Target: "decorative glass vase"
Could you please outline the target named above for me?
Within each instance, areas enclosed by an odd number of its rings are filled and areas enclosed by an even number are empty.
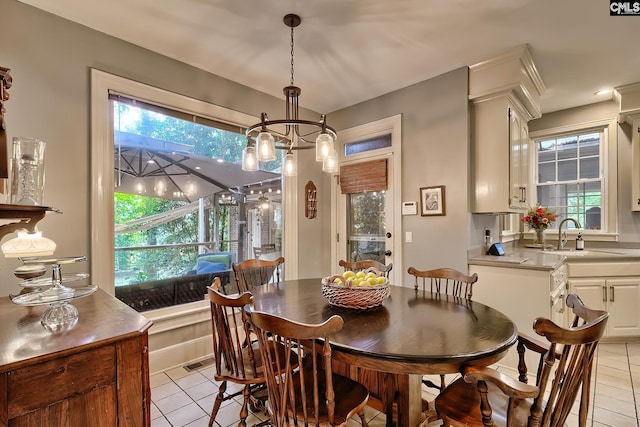
[[[38,206],[43,205],[44,181],[44,165],[45,143],[34,138],[20,137],[14,137],[11,165],[11,172],[9,186],[10,204]]]
[[[542,229],[535,229],[534,242],[532,242],[536,245],[540,245],[540,247],[544,249],[545,245],[545,241],[544,230]]]

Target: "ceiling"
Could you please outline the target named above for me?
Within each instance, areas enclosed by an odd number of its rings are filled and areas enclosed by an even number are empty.
[[[329,113],[439,75],[460,67],[477,63],[525,44],[530,46],[533,58],[547,88],[541,99],[541,108],[544,113],[600,101],[594,94],[598,89],[640,82],[640,16],[610,17],[607,1],[581,0],[326,0],[321,1],[279,0],[20,0],[36,7],[269,94],[282,98],[282,89],[290,80],[290,33],[281,20],[288,12],[301,15],[302,23],[295,31],[295,85],[302,87],[301,106],[323,113]]]

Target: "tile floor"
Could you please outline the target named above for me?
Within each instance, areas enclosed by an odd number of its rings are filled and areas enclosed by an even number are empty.
[[[601,343],[597,354],[597,364],[594,369],[595,385],[592,389],[592,402],[590,406],[587,426],[592,427],[640,427],[640,341],[631,343]],[[218,390],[214,379],[214,365],[207,365],[192,371],[179,367],[151,376],[151,388],[152,406],[151,411],[152,427],[180,426],[199,427],[208,425],[209,415]],[[238,401],[231,400],[223,403],[216,420],[216,427],[234,426],[238,424],[241,396],[237,396]],[[366,417],[370,427],[381,427],[385,425],[385,415],[367,407]],[[250,426],[264,420],[264,414],[250,414],[246,424]],[[572,414],[568,421],[569,427],[578,427],[577,412]],[[425,388],[424,397],[431,401],[434,396]],[[358,427],[359,420],[354,419],[349,422],[350,427]],[[228,391],[232,391],[233,384],[229,384]],[[440,425],[436,422],[429,426]]]

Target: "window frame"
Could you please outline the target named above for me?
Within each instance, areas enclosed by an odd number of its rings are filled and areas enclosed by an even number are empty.
[[[589,236],[589,240],[596,241],[617,241],[619,236],[618,228],[617,207],[617,122],[614,118],[561,126],[535,131],[529,134],[531,144],[535,144],[530,153],[531,186],[537,190],[538,183],[537,178],[538,167],[537,154],[537,143],[542,140],[586,133],[590,131],[596,131],[601,132],[600,154],[601,161],[600,166],[602,173],[602,224],[602,230],[591,230],[579,229],[580,233]],[[577,235],[578,230],[572,229],[567,231],[569,235]],[[520,227],[521,233],[534,234]],[[520,223],[521,215],[516,215],[516,220]],[[512,230],[514,226],[512,217]]]

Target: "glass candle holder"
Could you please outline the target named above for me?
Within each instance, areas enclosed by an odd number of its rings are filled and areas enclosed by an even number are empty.
[[[43,205],[44,185],[44,178],[45,180],[44,168],[45,142],[33,138],[21,137],[14,137],[11,164],[9,195],[9,200],[11,204],[38,206]]]

